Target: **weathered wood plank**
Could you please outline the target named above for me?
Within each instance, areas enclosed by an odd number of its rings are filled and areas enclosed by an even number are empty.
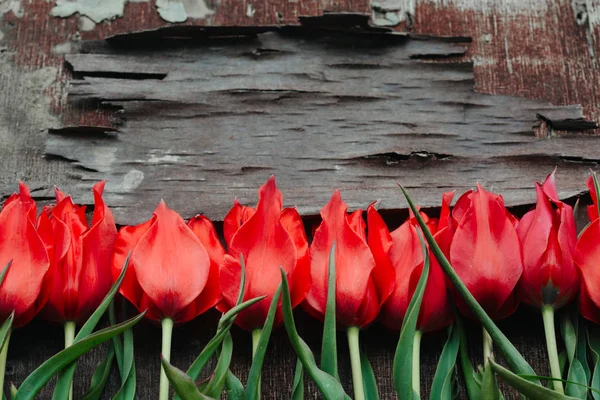
[[[281,26],[301,24],[347,30],[366,25],[364,17],[376,3],[391,5],[402,24],[395,29],[418,33],[474,39],[462,60],[474,60],[473,81],[477,91],[538,99],[547,119],[534,130],[539,138],[556,129],[573,128],[573,109],[547,109],[543,102],[562,105],[581,104],[588,119],[600,120],[598,57],[600,33],[595,2],[560,0],[552,2],[531,1],[407,0],[370,2],[362,0],[292,1],[206,0],[205,4],[213,13],[205,19],[190,19],[183,25],[200,36],[200,27],[213,27],[213,32],[242,33]],[[125,3],[123,17],[97,24],[76,15],[67,19],[49,17],[54,2],[34,0],[3,2],[0,11],[0,53],[0,195],[5,196],[14,191],[18,179],[28,180],[39,200],[50,194],[52,184],[81,186],[87,197],[88,179],[95,179],[99,174],[79,169],[78,163],[102,165],[101,160],[70,162],[45,155],[46,128],[60,125],[48,111],[54,110],[69,126],[90,128],[57,131],[63,135],[80,135],[82,142],[99,146],[105,141],[103,131],[113,126],[113,109],[98,109],[95,102],[64,102],[69,72],[63,65],[63,53],[77,50],[80,38],[91,40],[173,26],[159,17],[154,1]],[[557,164],[561,196],[569,196],[581,190],[588,166],[597,167],[593,138],[564,137],[545,139],[551,152],[536,158],[518,154],[529,142],[536,104],[529,107],[531,115],[517,118],[524,131],[514,134],[526,142],[512,145],[511,154],[463,163],[457,155],[446,159],[444,147],[438,156],[421,151],[411,154],[413,142],[403,141],[405,147],[378,155],[373,151],[352,155],[349,170],[358,171],[354,164],[366,164],[370,173],[363,176],[340,173],[340,179],[349,180],[344,193],[357,205],[364,205],[360,192],[386,193],[386,208],[402,207],[394,181],[405,178],[409,169],[425,173],[420,190],[410,187],[416,198],[437,197],[445,188],[425,187],[445,176],[448,188],[467,189],[474,182],[459,179],[464,171],[494,178],[481,183],[496,191],[511,185],[516,195],[533,184],[526,174],[539,179]],[[12,334],[7,381],[22,382],[26,374],[62,347],[62,329],[40,322]],[[503,328],[540,375],[548,375],[539,315],[523,310],[503,323]],[[160,329],[144,323],[136,332],[136,357],[139,367],[138,398],[154,398],[158,384],[159,363],[157,357]],[[276,332],[263,377],[264,399],[280,399],[289,388],[294,358],[283,332]],[[393,386],[389,374],[396,335],[375,326],[362,338],[380,382],[383,398],[393,398]],[[174,364],[185,368],[206,340],[215,318],[204,317],[175,332]],[[232,188],[222,209],[227,208],[234,193],[249,204],[255,200],[256,188],[271,171],[245,169],[244,188]],[[234,335],[236,350],[233,369],[244,378],[250,359],[250,336],[236,329]],[[425,341],[422,358],[424,386],[431,380],[442,339],[439,335]],[[280,180],[287,203],[322,204],[327,199],[313,198],[292,181]],[[85,392],[92,369],[102,354],[96,351],[82,361],[75,384],[77,399]],[[185,129],[202,129],[206,112],[197,104],[173,113],[173,118],[196,119]],[[312,347],[318,350],[320,325],[300,312],[299,324]],[[167,185],[169,192],[140,192],[153,201],[163,196],[176,207],[197,202],[194,196],[180,200],[170,193],[179,186]],[[146,165],[149,176],[162,179],[177,168],[164,160],[153,167]],[[136,136],[152,128],[150,116],[143,114],[136,102],[126,102],[126,113],[139,112],[137,119],[149,118],[147,125],[133,129]],[[343,335],[340,344],[342,376],[346,385],[350,380]],[[124,194],[112,193],[114,206],[133,207]],[[472,355],[479,355],[479,329],[472,330]],[[331,189],[316,172],[311,171],[312,186]],[[390,185],[375,191],[368,183],[376,177]],[[115,375],[109,383],[108,393],[114,394],[119,386]],[[129,120],[113,140],[119,143],[127,132]],[[532,198],[508,197],[509,203],[531,202]],[[325,11],[348,12],[355,15],[324,15]],[[212,113],[207,128],[219,121]],[[306,398],[317,398],[311,386]],[[266,102],[255,91],[254,101]],[[577,156],[578,146],[589,154]],[[387,215],[402,215],[396,210],[388,210]],[[46,390],[40,398],[50,398],[51,392]],[[441,142],[429,139],[428,148]],[[335,164],[345,168],[346,158]],[[206,210],[202,204],[190,212]],[[514,113],[506,108],[506,120]],[[156,111],[144,105],[147,114]],[[175,132],[169,125],[162,130]],[[212,188],[197,185],[202,191]],[[566,150],[559,147],[572,142]],[[492,186],[493,179],[503,182]]]
[[[584,120],[580,106],[553,107],[542,102],[504,96],[490,96],[474,92],[472,63],[426,63],[423,58],[461,56],[465,50],[457,45],[385,35],[285,35],[267,32],[254,39],[211,43],[178,49],[128,50],[125,55],[113,47],[94,47],[96,52],[67,56],[75,74],[85,79],[71,82],[70,94],[73,101],[95,100],[120,109],[123,122],[118,132],[90,136],[73,126],[68,132],[54,131],[47,138],[46,154],[70,160],[81,169],[68,189],[84,199],[93,180],[108,177],[106,197],[122,223],[139,222],[147,218],[161,196],[187,217],[200,212],[220,221],[236,196],[245,203],[254,201],[257,187],[271,174],[275,174],[285,194],[285,203],[298,205],[302,214],[315,214],[325,204],[333,188],[340,188],[351,207],[362,207],[380,198],[383,208],[404,208],[395,182],[414,188],[415,197],[422,206],[438,206],[441,192],[452,188],[463,192],[478,182],[505,195],[508,204],[521,204],[534,201],[533,185],[558,165],[561,195],[567,197],[582,192],[589,169],[597,166],[600,143],[597,137],[571,132],[557,137],[549,127],[578,130],[595,125]],[[545,123],[542,139],[532,128],[540,117]],[[120,79],[137,73],[137,79]]]

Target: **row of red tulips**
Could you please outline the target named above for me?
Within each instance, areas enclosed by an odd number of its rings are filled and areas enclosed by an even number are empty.
[[[214,306],[225,312],[236,303],[240,278],[240,255],[244,256],[247,276],[246,299],[267,295],[265,299],[239,315],[235,323],[248,330],[259,328],[264,324],[270,301],[279,284],[279,267],[284,268],[290,282],[293,306],[302,303],[311,314],[322,320],[326,304],[328,252],[333,242],[337,242],[337,320],[343,326],[367,326],[379,316],[386,326],[398,330],[421,272],[423,260],[414,216],[391,233],[373,204],[368,207],[366,225],[361,209],[349,214],[337,190],[321,212],[322,220],[309,247],[302,220],[295,208],[282,208],[282,196],[271,177],[259,191],[259,200],[256,209],[235,202],[224,220],[225,251],[210,220],[200,214],[185,223],[182,217],[161,201],[150,220],[136,226],[124,226],[118,234],[111,212],[102,199],[103,182],[94,186],[95,207],[91,225],[86,221],[85,209],[57,189],[55,206],[47,207],[36,217],[36,206],[25,185],[5,202],[0,215],[0,266],[13,261],[0,291],[0,316],[3,320],[14,310],[16,327],[27,324],[43,307],[42,316],[57,322],[82,321],[93,312],[118,276],[127,253],[132,250],[131,263],[120,292],[149,318],[159,321],[166,317],[178,322],[188,321]],[[537,184],[537,206],[519,220],[506,209],[501,196],[486,191],[481,187],[463,194],[450,213],[453,193],[443,194],[440,219],[423,217],[461,279],[490,316],[500,319],[510,315],[521,301],[536,308],[548,305],[558,308],[570,302],[580,293],[581,311],[586,318],[600,323],[600,268],[595,267],[600,249],[596,205],[587,207],[591,223],[578,240],[572,207],[558,200],[554,177],[552,173],[543,184]],[[450,302],[446,295],[446,280],[437,262],[433,261],[419,320],[419,328],[424,331],[436,330],[451,324]],[[468,315],[469,311],[458,298],[458,308]],[[591,176],[587,183],[596,202]]]
[[[302,220],[295,208],[283,208],[282,196],[272,176],[259,190],[259,200],[255,209],[235,202],[223,223],[225,250],[211,221],[200,214],[187,222],[161,200],[151,219],[137,226],[124,226],[118,233],[111,212],[102,199],[104,182],[94,185],[95,208],[90,225],[87,221],[84,206],[76,205],[71,198],[56,189],[56,205],[43,208],[40,216],[25,184],[6,201],[0,213],[0,265],[11,264],[0,289],[0,317],[4,320],[14,311],[14,328],[26,324],[37,314],[69,326],[83,321],[96,309],[120,273],[130,250],[132,256],[119,292],[152,320],[180,323],[191,320],[213,306],[224,313],[236,305],[244,259],[246,280],[244,299],[267,297],[237,315],[234,323],[250,331],[262,329],[280,282],[280,267],[288,275],[292,308],[300,304],[311,314],[323,320],[327,304],[328,260],[331,247],[336,243],[336,320],[340,327],[361,329],[378,318],[388,327],[399,330],[424,267],[419,226],[414,215],[391,233],[372,203],[367,209],[365,222],[362,209],[349,213],[337,190],[321,211],[322,222],[314,231],[310,247]],[[462,194],[450,212],[453,193],[443,194],[439,219],[420,214],[461,280],[490,317],[497,320],[509,316],[521,302],[535,307],[555,310],[572,301],[579,294],[581,315],[600,324],[600,269],[595,266],[600,246],[597,198],[591,176],[588,184],[595,204],[587,208],[591,222],[578,239],[572,207],[559,200],[553,174],[536,186],[537,206],[519,220],[505,208],[502,197],[481,188]],[[454,290],[433,255],[416,328],[423,333],[443,328],[452,323],[452,301],[467,316],[473,315],[459,295],[453,300],[446,295]],[[275,325],[283,319],[278,308]]]

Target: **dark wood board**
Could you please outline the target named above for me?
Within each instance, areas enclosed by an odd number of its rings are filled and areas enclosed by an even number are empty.
[[[504,195],[509,205],[534,201],[533,182],[542,179],[558,165],[561,194],[566,198],[582,191],[586,174],[596,165],[600,142],[593,136],[580,133],[595,124],[585,121],[580,106],[560,107],[514,97],[481,95],[473,91],[473,69],[470,63],[428,61],[461,57],[465,49],[456,45],[389,34],[328,34],[294,30],[290,34],[269,32],[245,39],[209,39],[203,44],[137,50],[116,45],[89,48],[66,59],[79,80],[72,80],[69,92],[71,101],[99,102],[108,107],[118,108],[123,120],[117,131],[93,134],[75,129],[53,130],[46,141],[46,156],[69,160],[81,169],[67,188],[79,198],[87,198],[91,183],[107,177],[106,198],[120,222],[129,224],[145,221],[161,197],[187,217],[200,212],[220,221],[227,212],[234,197],[247,204],[256,201],[256,188],[274,173],[283,191],[286,204],[297,205],[302,214],[315,215],[326,202],[336,187],[353,209],[380,199],[384,209],[407,207],[400,198],[397,181],[410,188],[421,206],[438,206],[443,191],[466,191],[478,182]],[[544,129],[536,134],[534,124],[544,121]],[[550,126],[569,131],[558,134]]]
[[[533,201],[532,184],[558,166],[558,181],[561,198],[582,194],[589,169],[598,169],[598,130],[590,128],[600,121],[598,58],[600,35],[597,2],[588,0],[522,1],[431,0],[205,1],[212,14],[177,25],[159,18],[154,1],[125,3],[122,16],[94,24],[78,15],[63,19],[49,16],[55,2],[18,0],[0,3],[0,188],[0,197],[14,192],[18,178],[27,180],[39,202],[48,201],[54,183],[76,195],[79,202],[89,203],[92,181],[109,176],[108,198],[120,224],[145,220],[161,196],[187,217],[201,211],[221,220],[235,195],[246,204],[255,202],[257,188],[271,173],[276,173],[287,205],[297,204],[304,215],[314,215],[336,185],[342,188],[344,197],[355,208],[381,198],[384,215],[396,221],[406,213],[395,182],[403,182],[421,205],[435,206],[446,189],[467,190],[478,180],[489,189],[502,192],[508,203],[522,210]],[[7,380],[22,381],[28,372],[62,347],[61,328],[37,322],[13,335]],[[502,325],[539,374],[547,374],[541,322],[536,314],[523,310]],[[153,398],[158,382],[159,329],[146,322],[136,330],[139,399]],[[294,357],[283,332],[277,332],[263,378],[265,399],[286,399],[293,372]],[[363,338],[381,385],[382,399],[395,398],[389,372],[396,336],[375,324]],[[216,320],[214,313],[175,331],[174,363],[184,369],[208,338]],[[246,333],[235,330],[235,371],[244,379],[250,360],[250,338]],[[443,338],[438,336],[425,340],[422,379],[430,383]],[[82,360],[76,383],[76,398],[81,396],[102,353],[98,351]],[[320,325],[300,311],[299,320],[309,344],[318,350]],[[347,386],[350,378],[341,334],[343,379]],[[343,33],[343,40],[323,41],[323,30]],[[473,356],[478,356],[479,331],[472,327]],[[222,130],[230,134],[217,145],[210,141]],[[354,46],[354,40],[377,41],[377,46]],[[116,392],[117,376],[112,375],[107,393]],[[249,65],[237,78],[226,71]],[[117,36],[121,41],[110,46],[100,41]],[[196,68],[201,59],[212,67],[207,71]],[[214,36],[238,36],[238,40],[216,40]],[[374,83],[377,94],[358,82]],[[328,80],[323,71],[349,84]],[[160,40],[164,35],[191,40]],[[269,150],[260,154],[247,143]],[[201,153],[200,137],[210,152]],[[133,34],[145,33],[146,39],[132,39]],[[312,385],[306,398],[317,398]],[[338,66],[323,62],[343,58]],[[219,79],[202,81],[204,73]],[[182,141],[173,140],[174,131],[181,135]],[[220,116],[213,107],[225,109]],[[51,398],[48,390],[40,398]]]

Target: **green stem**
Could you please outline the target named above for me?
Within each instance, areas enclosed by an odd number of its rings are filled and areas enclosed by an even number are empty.
[[[258,347],[259,341],[262,333],[262,329],[258,328],[259,329],[254,329],[252,332],[252,351],[253,359],[255,354]],[[258,397],[256,397],[260,400],[261,394],[261,383],[259,380],[258,387]]]
[[[493,341],[491,337],[485,328],[486,327],[482,327],[483,332],[483,347],[484,367],[488,366],[489,361],[489,359],[492,355],[493,351]]]
[[[554,309],[551,305],[543,305],[541,310],[544,326],[547,349],[550,364],[551,376],[557,379],[562,379],[562,377],[558,354],[555,330]],[[553,381],[554,389],[557,392],[563,394],[564,392],[562,381]]]
[[[359,336],[359,327],[349,327],[347,330],[347,335],[350,355],[354,393],[354,400],[365,400],[364,389],[360,357]]]
[[[4,386],[5,370],[8,350],[11,332],[10,330],[7,335],[6,341],[2,350],[0,353],[0,392],[3,396],[4,392]]]
[[[162,350],[161,348],[162,355],[165,360],[170,362],[171,345],[173,325],[173,320],[169,318],[165,318],[161,321],[162,329]],[[163,368],[161,368],[159,400],[168,400],[169,396],[169,382],[165,372]]]
[[[420,330],[416,330],[414,334],[413,341],[412,369],[412,382],[413,392],[419,395],[417,398],[420,398],[420,347],[421,343],[422,333]]]
[[[75,322],[71,321],[64,322],[64,330],[65,348],[70,347],[74,342],[76,326]],[[71,380],[69,391],[68,400],[73,400],[73,383]]]
[[[75,322],[71,321],[67,321],[64,325],[65,348],[70,347],[73,343],[75,335],[76,326]]]
[[[255,353],[259,343],[260,337],[262,333],[262,329],[254,329],[252,332],[252,355],[254,356]]]

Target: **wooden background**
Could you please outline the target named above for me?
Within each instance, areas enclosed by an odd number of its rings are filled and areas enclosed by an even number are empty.
[[[533,183],[556,168],[560,196],[572,202],[583,193],[590,169],[597,170],[599,160],[600,76],[598,68],[600,4],[597,0],[516,1],[468,0],[219,0],[108,0],[97,6],[93,1],[0,0],[0,195],[4,199],[16,189],[18,178],[27,181],[40,204],[50,201],[54,183],[83,203],[90,203],[92,183],[107,177],[106,198],[120,225],[147,220],[160,197],[187,218],[201,212],[220,222],[236,197],[243,203],[254,204],[258,186],[275,173],[286,205],[296,205],[310,224],[336,186],[353,209],[377,200],[390,224],[398,225],[406,213],[395,182],[405,185],[421,205],[436,210],[442,191],[465,191],[478,182],[502,195],[520,214],[534,201]],[[33,368],[62,347],[62,328],[38,322],[13,334],[6,380],[19,383]],[[540,317],[526,309],[502,324],[540,374],[547,373]],[[158,384],[159,328],[146,323],[136,329],[139,398],[153,398]],[[263,379],[264,398],[281,399],[292,383],[294,357],[283,332],[278,331],[271,347]],[[364,344],[380,380],[383,399],[394,398],[389,370],[397,336],[375,324],[364,336]],[[175,331],[174,364],[185,369],[213,332],[216,314],[209,314]],[[250,336],[236,329],[234,371],[243,378],[249,364]],[[423,380],[431,380],[444,335],[425,338]],[[76,385],[76,397],[85,391],[90,372],[103,354],[100,350],[82,361]],[[299,311],[298,319],[309,343],[318,351],[320,325]],[[343,380],[350,381],[346,352],[342,350]],[[114,393],[118,384],[115,374],[106,393]],[[478,331],[473,331],[473,355],[477,355]],[[311,385],[308,397],[316,397]]]

